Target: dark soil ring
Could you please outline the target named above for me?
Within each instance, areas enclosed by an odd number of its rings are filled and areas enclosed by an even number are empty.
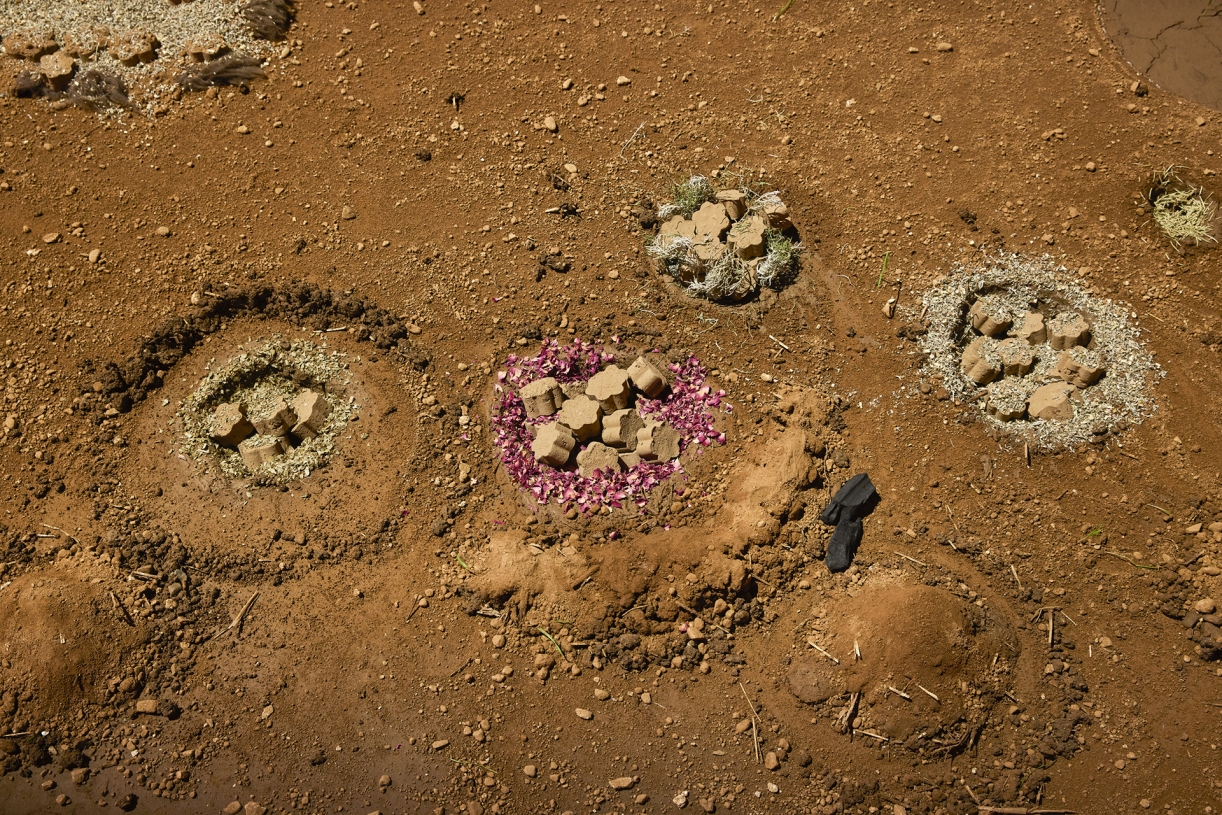
[[[80,375],[83,386],[109,396],[117,396],[116,407],[125,413],[161,386],[164,373],[192,351],[204,337],[219,330],[226,321],[247,316],[279,319],[317,331],[333,327],[338,321],[357,329],[357,340],[370,342],[376,349],[392,353],[420,370],[427,369],[429,362],[427,355],[409,353],[407,324],[395,317],[388,311],[361,298],[342,295],[310,283],[294,282],[283,286],[257,286],[234,290],[210,299],[187,314],[165,319],[141,343],[138,349],[121,362],[85,362]]]

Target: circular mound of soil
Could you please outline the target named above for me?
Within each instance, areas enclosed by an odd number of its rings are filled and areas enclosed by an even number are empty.
[[[274,339],[249,351],[244,351],[208,375],[184,401],[180,413],[184,452],[194,459],[212,462],[230,478],[255,477],[258,482],[280,484],[306,476],[328,460],[354,409],[352,400],[344,397],[350,380],[344,355],[302,340],[291,342]],[[306,415],[309,403],[317,419]]]
[[[885,585],[869,587],[857,596],[833,603],[822,625],[823,631],[812,640],[839,660],[838,665],[812,649],[792,665],[788,676],[791,692],[809,705],[830,702],[839,710],[856,705],[846,726],[871,732],[912,748],[935,750],[957,740],[986,720],[993,700],[1008,689],[1010,668],[1018,657],[1018,640],[1005,622],[944,589],[921,585]]]
[[[1222,9],[1216,4],[1194,0],[1105,0],[1101,5],[1104,28],[1125,59],[1139,72],[1166,90],[1215,109],[1222,109]]]
[[[1101,441],[1110,433],[1142,421],[1155,407],[1148,393],[1149,383],[1160,373],[1124,306],[1097,298],[1048,258],[1029,258],[1003,253],[974,268],[960,268],[925,293],[922,303],[928,329],[922,342],[927,358],[924,372],[938,378],[956,402],[971,401],[994,430],[1017,435],[1039,448],[1050,449]]]
[[[0,646],[5,658],[0,664],[0,726],[7,732],[21,732],[54,720],[64,720],[83,704],[104,704],[109,697],[108,681],[118,682],[121,658],[137,649],[142,642],[137,628],[121,622],[121,613],[102,590],[85,579],[54,569],[20,576],[0,592]]]

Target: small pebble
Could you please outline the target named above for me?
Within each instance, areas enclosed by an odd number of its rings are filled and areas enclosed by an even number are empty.
[[[593,717],[593,713],[587,709],[581,708],[577,708],[575,711],[578,717],[584,720],[591,720]]]

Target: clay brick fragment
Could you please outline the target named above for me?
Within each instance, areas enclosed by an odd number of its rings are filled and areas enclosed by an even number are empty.
[[[1025,314],[1020,323],[1015,326],[1013,337],[1032,345],[1038,345],[1047,341],[1048,336],[1043,314],[1032,311]]]
[[[730,190],[724,190],[716,193],[716,200],[721,203],[730,219],[736,221],[743,217],[747,210],[747,203],[746,196],[741,190],[734,189]]]
[[[604,413],[609,414],[627,407],[631,393],[628,372],[613,363],[589,379],[585,389],[585,395],[599,403]]]
[[[717,202],[705,202],[693,215],[692,219],[696,235],[708,235],[720,240],[730,225],[730,219],[724,206]]]
[[[965,376],[978,385],[985,385],[997,378],[1000,374],[1002,369],[997,349],[997,341],[989,337],[978,337],[969,344],[964,351],[961,363],[961,368]]]
[[[767,225],[763,218],[757,215],[752,215],[737,222],[729,232],[728,242],[741,259],[748,260],[762,256],[765,252],[765,233]]]
[[[620,472],[621,466],[618,453],[612,448],[598,442],[593,442],[577,455],[577,462],[580,474],[584,477],[592,477],[596,471],[605,474],[612,472]]]
[[[528,418],[532,419],[544,416],[550,416],[556,413],[564,403],[565,395],[555,378],[547,377],[531,382],[522,388],[520,394],[526,409]]]
[[[602,409],[599,403],[587,396],[567,400],[557,415],[557,420],[571,430],[575,438],[582,443],[598,436],[601,430],[601,423]]]
[[[238,449],[247,468],[253,472],[263,464],[289,452],[291,448],[285,439],[281,436],[257,436],[245,440],[239,444]]]
[[[1042,386],[1033,392],[1029,401],[1028,412],[1032,419],[1059,420],[1066,420],[1073,417],[1074,410],[1071,401],[1071,396],[1078,390],[1072,385],[1067,383],[1054,382]]]
[[[646,420],[645,425],[637,434],[637,444],[634,452],[643,459],[649,461],[670,461],[679,457],[679,435],[673,428],[664,423]]]
[[[1098,353],[1076,346],[1062,353],[1059,358],[1056,373],[1065,381],[1083,389],[1092,386],[1101,379],[1105,372],[1105,367]]]
[[[331,405],[321,393],[308,389],[297,395],[292,404],[292,411],[297,420],[291,431],[294,436],[300,439],[314,438],[320,433],[331,410]]]
[[[644,357],[639,357],[628,367],[628,375],[634,387],[650,398],[657,398],[666,388],[668,383],[664,375],[651,361]]]
[[[603,422],[602,443],[629,452],[635,450],[637,439],[637,434],[644,426],[644,421],[634,409],[626,409],[613,412],[605,416]]]
[[[998,343],[997,352],[1005,376],[1024,376],[1031,372],[1035,364],[1036,358],[1035,351],[1032,346],[1025,342],[1016,338],[1009,338]]]
[[[986,298],[980,298],[969,309],[969,319],[973,328],[986,336],[997,337],[1005,334],[1012,324],[1012,318],[995,303]]]
[[[280,399],[271,406],[263,417],[253,420],[253,424],[257,433],[264,436],[286,436],[296,422],[296,417],[284,400]]]
[[[1090,328],[1086,319],[1079,314],[1072,312],[1065,312],[1053,318],[1048,324],[1049,344],[1055,350],[1066,350],[1075,346],[1087,346],[1090,341]]]
[[[161,43],[151,32],[138,30],[130,30],[115,34],[109,41],[109,51],[114,58],[124,65],[129,67],[142,63],[150,63],[158,56],[156,52]]]
[[[564,467],[568,462],[576,442],[569,428],[557,422],[552,422],[538,428],[535,438],[531,445],[531,449],[536,461],[557,468]]]
[[[224,403],[217,407],[214,414],[209,435],[210,439],[217,444],[229,447],[236,447],[245,439],[255,432],[254,426],[250,423],[245,414],[245,408],[242,404]]]

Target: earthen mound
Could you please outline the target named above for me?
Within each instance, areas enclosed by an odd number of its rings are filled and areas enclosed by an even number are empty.
[[[53,568],[43,572],[19,576],[0,593],[0,649],[5,657],[0,664],[0,726],[8,733],[46,727],[86,705],[104,705],[119,688],[122,657],[133,652],[143,639],[137,626],[124,623],[121,612],[103,590],[72,573]]]

